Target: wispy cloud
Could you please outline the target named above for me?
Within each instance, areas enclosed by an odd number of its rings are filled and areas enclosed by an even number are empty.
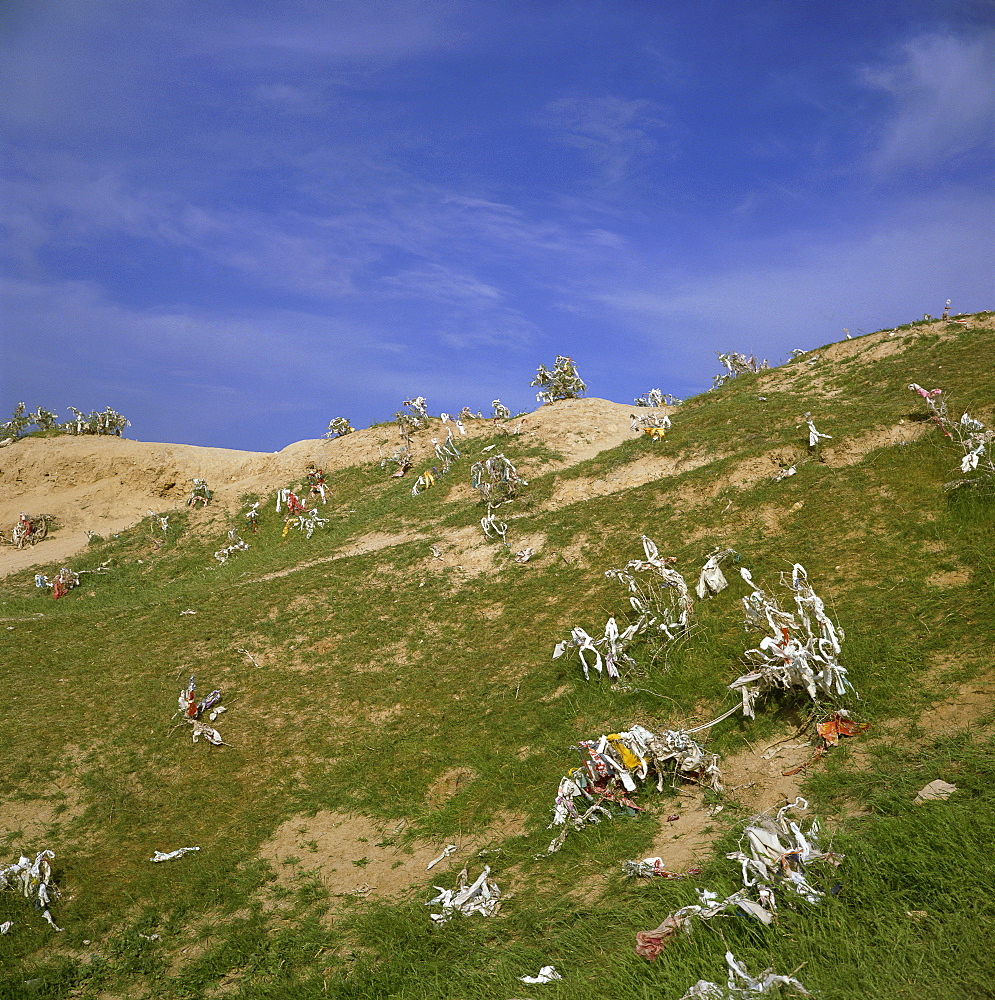
[[[948,296],[957,310],[974,311],[990,308],[995,304],[964,291],[988,286],[995,266],[989,234],[976,227],[978,217],[992,218],[995,199],[965,193],[917,204],[906,204],[868,231],[825,243],[800,235],[765,248],[755,242],[750,246],[759,263],[729,268],[717,274],[659,282],[649,281],[620,290],[602,289],[598,294],[605,305],[628,314],[640,324],[648,340],[695,355],[687,360],[687,368],[703,373],[713,365],[711,351],[730,349],[771,354],[771,361],[796,347],[807,349],[841,337],[843,328],[866,331],[919,318],[924,312],[938,314]],[[688,330],[695,331],[693,347],[686,342]]]
[[[485,302],[490,305],[502,299],[504,294],[497,288],[478,279],[470,274],[436,264],[385,276],[379,283],[389,292],[414,297],[424,297],[433,301],[460,304]]]
[[[864,67],[859,77],[865,86],[889,96],[892,111],[881,128],[871,158],[871,165],[877,172],[931,170],[974,150],[991,150],[995,144],[995,30],[988,30],[965,38],[948,34],[927,34],[908,41],[889,62]]]
[[[548,128],[553,138],[561,144],[578,149],[597,167],[603,180],[609,183],[619,183],[628,176],[635,161],[651,155],[658,147],[655,135],[665,124],[658,106],[647,100],[639,99],[627,100],[613,96],[598,97],[565,97],[547,104],[538,122]]]
[[[251,94],[262,104],[267,105],[284,114],[299,115],[318,115],[326,109],[326,103],[316,89],[285,83],[263,83],[254,87]]]
[[[335,4],[316,2],[297,5],[296,16],[289,18],[280,10],[269,5],[258,5],[256,11],[234,19],[225,15],[213,24],[208,11],[201,43],[217,49],[237,49],[286,54],[299,58],[350,63],[399,59],[424,54],[455,44],[463,34],[457,26],[461,5],[452,0],[400,0],[387,5],[361,0],[336,0]]]
[[[298,429],[285,405],[289,383],[303,414],[343,399],[355,420],[382,418],[412,391],[428,394],[436,406],[462,406],[467,389],[529,404],[527,384],[537,360],[565,351],[601,367],[600,390],[652,368],[685,366],[688,352],[732,347],[769,352],[825,320],[829,335],[868,324],[853,309],[894,322],[952,297],[959,309],[973,306],[957,287],[989,288],[985,149],[994,131],[995,58],[991,25],[956,35],[939,14],[918,20],[914,38],[902,18],[874,17],[862,51],[882,53],[854,71],[852,35],[831,18],[809,19],[827,46],[810,59],[771,0],[760,0],[768,48],[725,30],[719,59],[715,19],[691,5],[686,16],[637,0],[591,6],[495,0],[301,0],[279,7],[261,0],[136,0],[126,5],[87,0],[9,0],[3,22],[5,57],[0,63],[0,130],[8,139],[3,184],[4,328],[51,345],[45,366],[4,361],[19,394],[53,406],[72,392],[79,407],[143,398],[147,425],[168,411],[222,418],[236,403],[215,387],[242,388],[244,442],[279,409],[283,438],[324,428]],[[682,64],[664,56],[680,37]],[[697,156],[675,156],[677,137]]]

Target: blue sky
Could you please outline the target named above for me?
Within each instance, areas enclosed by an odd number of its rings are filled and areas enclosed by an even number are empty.
[[[425,395],[431,412],[484,408],[497,396],[514,410],[535,408],[530,381],[538,364],[569,353],[594,395],[625,402],[653,387],[684,396],[706,389],[719,368],[714,352],[732,349],[781,361],[790,351],[939,313],[948,297],[957,313],[995,307],[995,0],[896,0],[853,3],[777,0],[322,0],[318,2],[8,1],[0,9],[0,126],[3,142],[0,412],[20,401],[59,410],[116,408],[132,419],[131,438],[264,450],[322,434],[330,418],[344,414],[358,427],[390,418],[406,396]]]

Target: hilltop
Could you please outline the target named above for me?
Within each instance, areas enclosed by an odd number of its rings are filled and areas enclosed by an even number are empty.
[[[378,462],[393,452],[397,435],[392,423],[361,430],[338,438],[296,441],[276,454],[136,441],[112,436],[88,437],[27,438],[0,453],[0,482],[4,486],[0,507],[0,524],[13,523],[21,510],[54,515],[61,528],[43,548],[50,562],[65,559],[86,548],[89,531],[108,537],[138,523],[150,509],[169,510],[184,502],[194,478],[205,478],[215,494],[216,509],[237,510],[240,497],[248,493],[269,494],[298,478],[309,464],[333,473],[356,466]],[[629,414],[673,412],[673,407],[643,409],[591,398],[553,403],[503,425],[505,433],[538,442],[560,455],[553,467],[576,464],[632,438]],[[414,433],[413,459],[420,466],[436,461],[431,439],[444,434],[437,424]],[[0,547],[0,576],[28,566],[35,561],[34,551]],[[456,442],[468,444],[494,431],[493,420],[467,420],[466,435]]]
[[[88,530],[105,537],[137,524],[150,509],[171,509],[184,500],[195,477],[207,479],[221,508],[235,509],[244,494],[274,492],[311,464],[330,472],[379,461],[393,451],[396,435],[391,424],[382,424],[331,440],[303,440],[271,453],[139,441],[113,437],[29,437],[0,452],[0,526],[14,522],[20,510],[54,515],[61,529],[44,548],[50,562],[66,558],[86,548]],[[556,402],[515,418],[506,433],[522,434],[559,456],[543,468],[557,469],[575,465],[634,438],[629,419],[631,414],[674,413],[675,407],[644,408],[592,398]],[[888,330],[833,344],[818,351],[820,370],[814,374],[808,367],[813,351],[795,363],[766,371],[757,382],[757,391],[791,391],[804,378],[810,405],[833,400],[840,393],[821,377],[827,362],[868,363],[906,351],[928,328],[918,326],[904,332]],[[617,477],[572,485],[553,505],[618,491],[719,460],[707,451],[677,464],[664,452],[625,466]],[[870,448],[906,442],[927,428],[901,420],[864,431],[860,439],[826,447],[821,458],[832,465],[856,461]],[[33,564],[33,551],[0,547],[0,576]],[[437,425],[416,433],[413,453],[416,465],[434,461],[431,439],[443,433]],[[469,442],[493,431],[491,420],[468,420],[465,425]],[[769,454],[772,462],[756,462],[751,481],[764,476],[788,454]],[[972,318],[962,330],[985,329],[985,324]]]
[[[995,831],[995,669],[995,498],[983,489],[946,490],[962,458],[908,384],[942,388],[952,413],[995,424],[995,317],[917,323],[828,345],[658,411],[594,398],[560,401],[508,420],[469,420],[448,473],[414,496],[416,476],[441,462],[432,443],[447,434],[438,418],[412,435],[413,469],[397,479],[379,465],[399,444],[393,423],[263,454],[109,438],[25,438],[0,451],[0,524],[8,529],[20,510],[54,515],[59,528],[32,550],[0,546],[3,660],[12,666],[0,817],[5,825],[0,864],[48,848],[62,897],[52,908],[59,934],[12,894],[0,894],[2,980],[6,994],[94,997],[304,996],[450,998],[680,996],[698,980],[724,981],[727,947],[755,973],[770,965],[826,998],[971,997],[988,987],[995,887],[986,853]],[[653,964],[633,954],[634,938],[709,889],[725,896],[742,887],[734,852],[745,824],[804,795],[840,865],[806,871],[822,894],[818,905],[782,899],[776,924],[724,915],[678,936]],[[577,743],[643,726],[655,733],[694,730],[730,711],[730,717],[695,734],[721,768],[723,790],[677,778],[632,793],[641,810],[571,832],[558,852],[548,853],[558,782],[578,762]],[[793,607],[781,575],[800,563],[842,636],[840,659],[856,692],[814,701],[801,689],[766,692],[749,720],[729,690],[761,636],[744,628],[743,600],[755,585]],[[622,628],[638,619],[626,588],[604,574],[645,556],[648,535],[692,588],[708,555],[727,547],[727,590],[693,602],[690,623],[673,641],[640,637],[618,682],[596,672],[586,681],[574,650],[553,660],[553,648],[579,626],[598,639],[611,615]],[[466,865],[471,882],[487,863],[504,899],[500,912],[433,925],[425,904]],[[508,543],[480,528],[488,509],[470,483],[472,465],[503,453],[527,482],[510,503],[493,509]],[[301,484],[309,465],[324,468],[330,494],[310,539],[275,510],[276,490]],[[228,711],[215,722],[225,745],[192,744],[188,727],[170,718],[191,672],[200,696],[218,687]],[[867,729],[827,751],[814,728],[840,707]],[[52,577],[62,563],[81,573],[81,584],[57,601],[34,586],[35,571]],[[680,879],[627,878],[623,862],[658,855]],[[659,442],[630,428],[630,414],[669,416],[673,426]],[[958,787],[948,800],[915,806],[915,792],[938,777]],[[206,478],[216,497],[206,509],[183,505],[193,478]],[[565,978],[557,984],[524,986],[516,979],[552,962]],[[199,852],[152,865],[153,852],[194,846]],[[220,563],[231,530],[249,546]],[[806,414],[827,438],[810,447]],[[244,514],[258,500],[257,531]],[[665,589],[654,607],[671,614]]]

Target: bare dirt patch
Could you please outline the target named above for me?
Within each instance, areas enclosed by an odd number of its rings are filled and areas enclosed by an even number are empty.
[[[474,527],[447,530],[434,536],[412,532],[403,532],[391,534],[377,532],[361,536],[331,555],[297,564],[250,580],[238,581],[237,586],[245,586],[286,576],[335,561],[417,541],[425,542],[426,557],[422,564],[426,572],[440,573],[446,568],[455,568],[469,578],[498,568],[494,558],[498,544],[485,538],[481,529]],[[433,543],[440,554],[436,558],[432,549]]]
[[[552,510],[600,496],[610,495],[634,488],[704,466],[718,460],[724,456],[708,455],[696,455],[679,459],[662,452],[637,459],[609,472],[601,478],[576,478],[565,480],[558,485],[546,507]]]
[[[67,823],[83,813],[83,790],[69,776],[65,775],[56,779],[52,788],[53,794],[46,798],[22,799],[9,799],[0,803],[0,840],[6,840],[8,844],[26,854],[40,849],[38,845],[47,838],[50,828],[57,823]],[[74,754],[74,763],[78,761]]]
[[[485,537],[482,528],[473,527],[446,530],[439,536],[437,545],[441,553],[441,558],[437,560],[433,559],[433,564],[440,568],[448,566],[455,568],[468,577],[473,577],[486,572],[493,572],[496,567],[494,556],[500,543],[489,540]]]
[[[322,811],[311,817],[295,817],[282,823],[262,848],[261,856],[272,863],[279,885],[291,887],[299,874],[315,872],[333,896],[354,896],[360,898],[399,899],[416,886],[423,886],[434,876],[447,879],[447,885],[463,865],[482,864],[473,857],[475,852],[486,846],[524,833],[524,817],[509,813],[498,814],[490,825],[473,833],[452,838],[458,850],[426,872],[427,865],[442,853],[447,843],[401,838],[405,821],[384,821],[349,813]]]
[[[541,698],[542,702],[549,702],[559,698],[574,686],[570,684],[562,684],[555,691]]]
[[[44,799],[0,802],[0,839],[7,839],[11,847],[26,854],[39,849],[38,845],[45,841],[49,830],[57,822],[66,822],[81,814],[79,791],[73,788],[63,802]]]
[[[826,463],[834,468],[857,464],[870,452],[878,448],[903,445],[923,437],[933,426],[928,422],[906,422],[904,420],[895,425],[879,427],[823,448],[820,453]]]
[[[934,573],[927,578],[927,582],[930,586],[938,588],[953,588],[967,585],[970,581],[972,575],[970,570],[964,566],[956,569],[947,571],[942,571]]]
[[[976,679],[957,686],[952,696],[932,706],[922,713],[916,724],[930,735],[944,735],[972,727],[986,719],[985,725],[990,727],[992,718],[995,713],[995,681],[990,680]]]
[[[479,775],[471,768],[460,766],[445,771],[429,788],[426,794],[426,800],[432,807],[437,807],[477,779]]]
[[[590,566],[586,553],[589,543],[589,536],[585,533],[575,534],[568,544],[561,549],[557,554],[568,563],[584,566]]]
[[[422,534],[410,531],[391,534],[376,532],[361,536],[348,545],[340,548],[333,558],[345,558],[372,552],[422,539]]]
[[[801,738],[746,749],[736,755],[723,758],[720,763],[726,799],[752,814],[759,814],[795,801],[805,776],[804,770],[795,775],[784,775],[810,760],[816,748]],[[728,828],[729,805],[716,812],[716,806],[704,804],[701,791],[685,789],[680,791],[680,800],[660,818],[660,824],[648,856],[661,856],[669,870],[682,871],[709,858],[715,842]]]

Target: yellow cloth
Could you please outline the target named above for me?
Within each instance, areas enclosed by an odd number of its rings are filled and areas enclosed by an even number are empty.
[[[640,766],[643,761],[640,757],[636,755],[627,747],[618,734],[609,734],[607,738],[614,752],[614,756],[621,762],[626,769],[631,770]]]

